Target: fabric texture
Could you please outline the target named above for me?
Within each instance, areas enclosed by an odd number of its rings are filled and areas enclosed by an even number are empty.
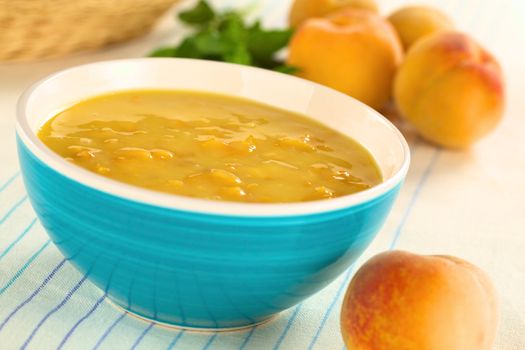
[[[405,130],[412,152],[412,164],[405,184],[387,222],[372,244],[356,264],[325,289],[267,323],[244,331],[220,333],[199,333],[175,330],[139,320],[111,304],[101,290],[95,287],[66,261],[51,242],[35,216],[25,192],[17,161],[14,132],[16,99],[28,84],[58,69],[96,60],[142,56],[160,44],[173,42],[180,35],[174,34],[172,16],[168,15],[153,33],[142,39],[95,53],[89,53],[63,59],[20,65],[0,64],[0,349],[240,349],[344,349],[339,327],[339,311],[344,292],[357,267],[373,255],[388,249],[401,249],[423,254],[447,254],[459,256],[483,268],[492,278],[500,294],[501,322],[495,348],[505,350],[525,349],[525,217],[525,187],[522,182],[525,175],[525,101],[521,95],[525,87],[525,70],[522,62],[525,55],[525,4],[517,0],[493,1],[489,0],[441,1],[425,1],[440,8],[452,16],[460,29],[472,34],[502,62],[507,80],[507,108],[505,117],[498,130],[467,152],[453,152],[436,148],[426,143],[409,131]],[[290,1],[261,0],[254,11],[262,15],[266,24],[283,24]],[[402,0],[377,1],[385,14],[404,4]],[[249,6],[253,1],[214,1],[221,6]]]

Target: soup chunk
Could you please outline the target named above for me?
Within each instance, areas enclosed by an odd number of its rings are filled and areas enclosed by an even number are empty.
[[[234,97],[191,91],[138,90],[113,93],[85,100],[64,110],[45,123],[39,132],[39,138],[52,150],[74,164],[109,178],[148,189],[186,196],[218,200],[264,203],[275,203],[309,201],[343,196],[364,190],[381,182],[382,178],[378,167],[370,153],[356,141],[307,117],[253,101]]]

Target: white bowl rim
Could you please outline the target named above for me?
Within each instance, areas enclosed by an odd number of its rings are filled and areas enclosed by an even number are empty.
[[[403,181],[408,171],[410,162],[410,149],[403,135],[389,120],[365,104],[347,95],[323,85],[293,76],[249,66],[244,66],[221,62],[178,58],[130,58],[123,59],[99,61],[75,66],[52,73],[37,81],[25,90],[20,97],[17,104],[17,120],[16,131],[19,138],[35,157],[52,169],[74,181],[92,189],[130,201],[173,210],[204,214],[237,217],[283,217],[318,214],[340,210],[366,203],[387,193]],[[248,203],[202,199],[160,192],[139,187],[101,176],[82,168],[67,161],[50,150],[37,136],[30,126],[25,108],[32,94],[49,80],[56,78],[72,70],[84,68],[91,66],[143,60],[172,60],[175,65],[177,61],[197,61],[212,65],[234,65],[241,69],[263,71],[267,74],[275,74],[280,75],[282,79],[298,79],[304,84],[313,84],[316,88],[342,95],[353,100],[362,108],[368,109],[372,117],[381,121],[387,125],[396,136],[401,145],[403,152],[403,161],[398,170],[390,177],[381,183],[366,190],[352,194],[329,199],[303,202],[275,203]]]

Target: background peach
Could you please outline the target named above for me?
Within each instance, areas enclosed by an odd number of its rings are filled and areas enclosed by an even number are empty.
[[[488,277],[477,267],[461,259],[448,256],[424,256],[398,251],[392,251],[380,254],[371,259],[360,268],[351,282],[344,299],[341,314],[341,330],[348,349],[357,350],[375,350],[379,349],[398,350],[487,350],[492,348],[498,322],[498,309],[495,291]]]
[[[467,147],[493,129],[502,117],[504,100],[503,81],[502,72],[496,60],[473,40],[464,34],[453,32],[441,32],[426,37],[417,42],[408,53],[396,76],[394,84],[394,97],[400,112],[407,120],[411,122],[423,137],[430,141],[443,146],[455,148]]]
[[[454,26],[452,20],[442,12],[434,8],[422,6],[407,6],[396,11],[387,18],[393,24],[398,34],[406,51],[417,41],[425,36],[439,31],[448,30],[452,30]]]
[[[289,15],[289,23],[292,27],[296,27],[307,19],[315,17],[322,17],[332,12],[346,7],[366,9],[371,11],[378,12],[378,8],[374,0],[295,0],[292,5]]]
[[[372,11],[356,9],[344,9],[322,19],[309,19],[297,31],[290,42],[289,49],[288,63],[299,68],[298,76],[323,84],[348,94],[358,99],[374,108],[379,109],[388,101],[391,95],[391,86],[396,69],[402,59],[402,47],[397,35],[390,23]]]

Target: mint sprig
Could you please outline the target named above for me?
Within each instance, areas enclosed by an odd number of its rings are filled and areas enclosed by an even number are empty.
[[[179,13],[178,19],[193,29],[193,33],[187,37],[174,47],[162,47],[149,54],[153,57],[178,57],[203,59],[250,65],[286,73],[292,73],[296,71],[295,67],[288,66],[278,57],[277,53],[287,46],[292,34],[292,29],[264,29],[258,20],[251,24],[247,23],[239,12],[229,10],[218,12],[211,7],[206,0],[201,0],[192,8]]]

